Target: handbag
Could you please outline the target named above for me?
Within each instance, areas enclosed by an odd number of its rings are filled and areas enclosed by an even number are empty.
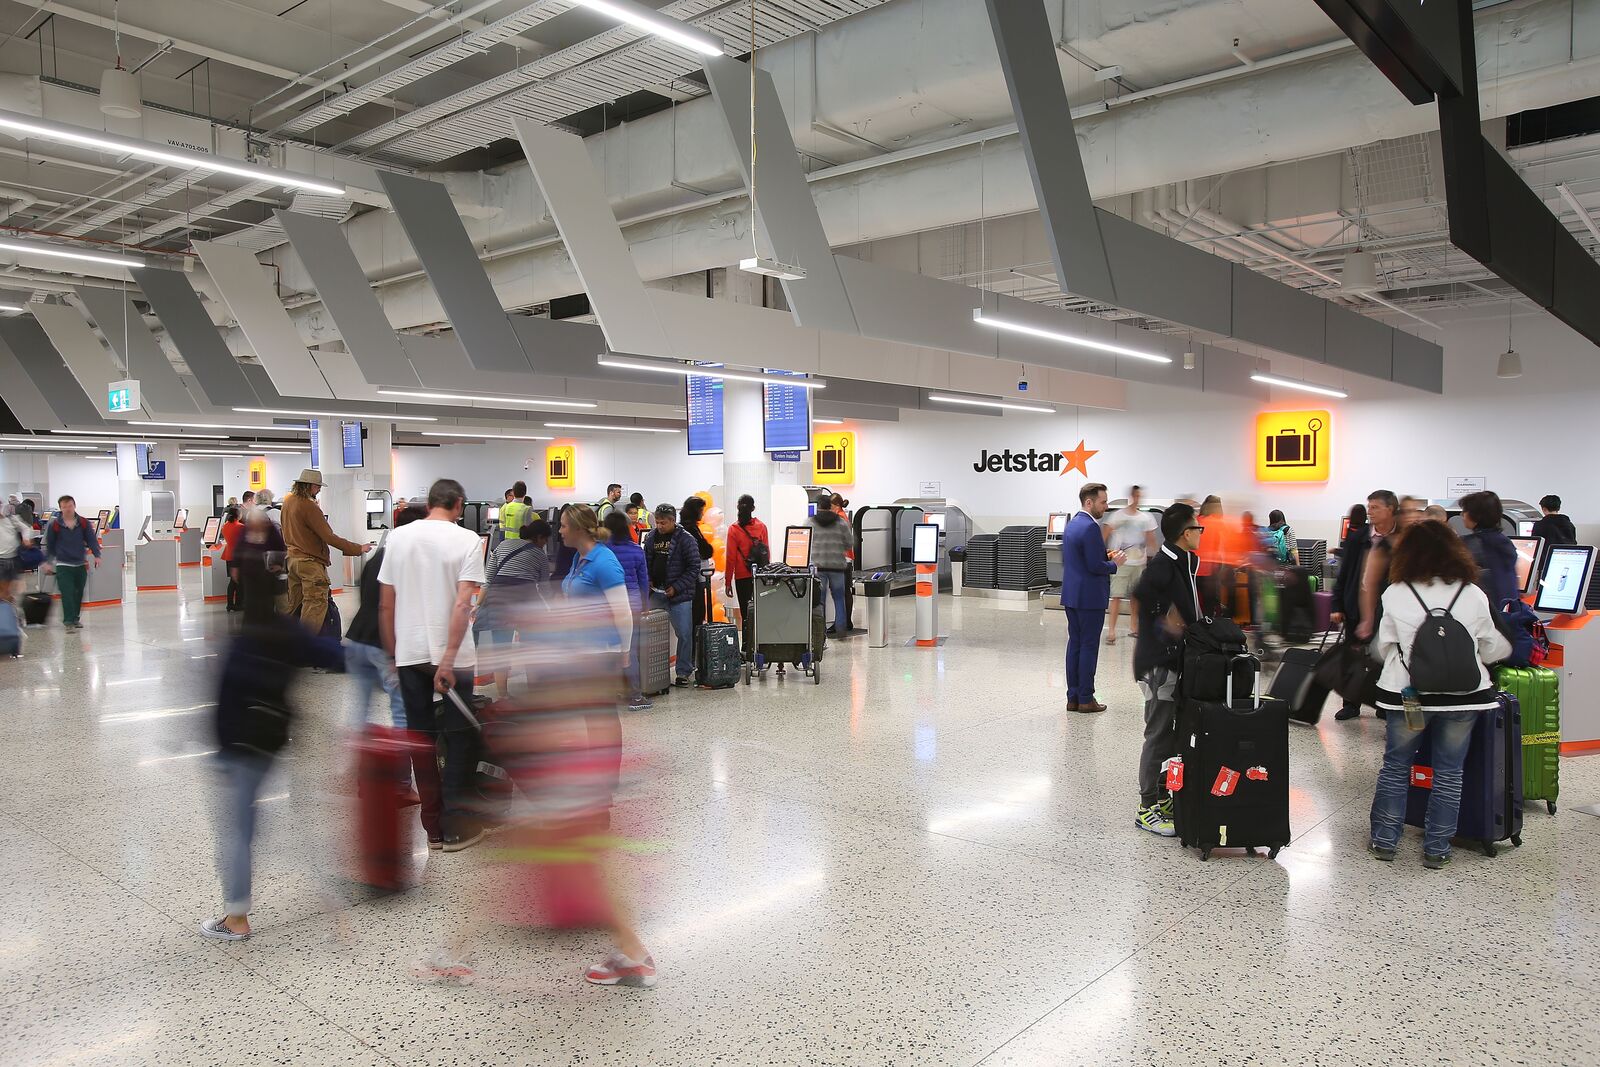
[[[235,723],[235,744],[268,755],[274,755],[288,743],[292,714],[286,706],[271,701],[258,699],[247,702]]]
[[[1370,704],[1375,699],[1378,679],[1381,673],[1381,665],[1368,654],[1368,646],[1342,639],[1324,653],[1313,672],[1315,682],[1349,701]]]

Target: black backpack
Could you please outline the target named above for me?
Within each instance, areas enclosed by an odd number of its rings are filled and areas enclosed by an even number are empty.
[[[1464,583],[1445,608],[1430,608],[1409,581],[1407,587],[1425,611],[1425,618],[1414,635],[1409,663],[1402,655],[1402,664],[1407,668],[1413,688],[1424,693],[1464,693],[1476,691],[1482,682],[1475,641],[1465,626],[1453,617],[1452,610],[1466,588]]]
[[[770,552],[766,542],[756,541],[751,533],[742,526],[735,526],[743,532],[749,543],[745,555],[747,564],[752,567],[763,567],[770,564]]]
[[[1191,624],[1185,629],[1181,692],[1190,700],[1217,702],[1225,700],[1231,675],[1233,693],[1241,697],[1253,693],[1259,661],[1250,654],[1245,634],[1235,621],[1226,617],[1206,617]]]

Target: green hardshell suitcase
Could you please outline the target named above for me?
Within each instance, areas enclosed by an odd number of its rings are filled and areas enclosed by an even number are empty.
[[[1501,667],[1496,671],[1496,685],[1518,698],[1522,708],[1522,748],[1524,768],[1524,800],[1545,800],[1549,813],[1555,814],[1559,788],[1560,703],[1559,677],[1554,670],[1540,667],[1526,668]]]

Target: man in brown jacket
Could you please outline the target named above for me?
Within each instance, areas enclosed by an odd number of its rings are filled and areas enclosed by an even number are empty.
[[[319,470],[304,468],[282,504],[282,533],[287,551],[288,590],[286,613],[298,616],[313,633],[320,633],[327,613],[330,591],[328,568],[330,564],[330,547],[339,549],[345,556],[357,556],[371,551],[373,546],[345,540],[334,534],[316,500],[324,482]]]

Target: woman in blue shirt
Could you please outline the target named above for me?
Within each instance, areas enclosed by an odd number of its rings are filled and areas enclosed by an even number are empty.
[[[591,597],[604,598],[611,610],[625,668],[629,666],[633,629],[633,613],[623,569],[611,549],[599,541],[599,525],[594,510],[586,504],[572,504],[562,513],[560,531],[563,544],[573,550],[574,555],[570,570],[562,579],[562,591],[568,598]]]

